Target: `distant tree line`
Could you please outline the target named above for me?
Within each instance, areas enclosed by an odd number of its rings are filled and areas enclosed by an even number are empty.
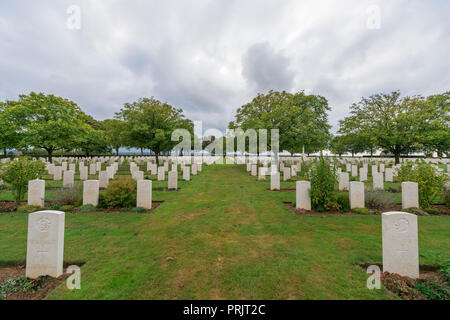
[[[420,151],[430,155],[437,151],[438,156],[448,155],[450,148],[450,129],[449,124],[450,92],[424,98],[420,96],[402,97],[398,91],[390,94],[379,94],[364,98],[350,107],[350,115],[341,121],[338,133],[334,137],[330,132],[331,127],[328,122],[328,113],[331,109],[326,98],[319,95],[308,95],[302,91],[295,93],[270,91],[266,94],[259,94],[250,102],[237,109],[235,120],[229,123],[229,129],[255,130],[268,129],[267,143],[270,151],[270,129],[279,129],[279,148],[294,153],[304,152],[309,154],[328,149],[339,155],[350,153],[368,152],[372,154],[379,149],[391,153],[398,163],[400,156]],[[151,150],[156,156],[169,153],[179,141],[171,141],[172,132],[176,129],[186,129],[193,135],[193,122],[185,117],[183,110],[162,102],[154,98],[142,98],[130,103],[125,103],[122,109],[111,119],[99,121],[88,115],[74,102],[57,96],[31,92],[27,95],[20,95],[17,100],[8,100],[0,103],[0,149],[5,152],[9,149],[14,149],[24,152],[45,153],[51,162],[55,153],[83,154],[87,156],[94,154],[118,154],[121,147]],[[204,148],[210,143],[221,143],[212,136],[211,142],[202,142]],[[221,138],[225,151],[227,138]]]

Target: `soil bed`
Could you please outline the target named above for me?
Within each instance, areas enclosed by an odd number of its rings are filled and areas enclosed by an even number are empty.
[[[57,278],[46,276],[41,278],[41,280],[38,280],[40,286],[37,290],[33,291],[25,292],[20,290],[7,296],[2,300],[41,300],[45,298],[48,294],[66,280],[71,274],[66,273],[66,268],[70,265],[74,264],[64,264],[64,274]],[[20,277],[25,277],[25,270],[26,272],[25,264],[15,264],[17,265],[0,266],[0,286],[6,281],[10,279],[16,279]],[[73,263],[81,267],[85,263]]]

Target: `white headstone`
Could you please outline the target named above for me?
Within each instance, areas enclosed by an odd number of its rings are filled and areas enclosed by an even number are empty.
[[[60,166],[55,166],[53,171],[54,173],[54,180],[57,181],[62,180],[62,167]]]
[[[30,180],[28,184],[28,204],[29,206],[33,206],[44,207],[45,197],[45,180]]]
[[[338,177],[339,177],[339,191],[349,190],[349,173],[347,172],[341,172]]]
[[[411,182],[403,182],[402,185],[402,209],[413,208],[419,208],[418,184],[419,183]]]
[[[175,190],[177,189],[178,177],[178,172],[176,171],[170,171],[168,175],[168,189],[171,190]]]
[[[108,174],[106,171],[100,171],[99,174],[99,188],[101,189],[105,189],[107,188],[109,183]]]
[[[72,188],[74,185],[74,171],[64,171],[63,182],[63,187],[66,188]]]
[[[137,182],[137,207],[141,207],[147,209],[151,209],[152,207],[152,181],[150,180],[141,180]]]
[[[83,205],[89,205],[97,206],[98,204],[99,192],[99,180],[86,180],[88,181],[84,181],[83,188]]]
[[[419,278],[419,261],[418,238],[418,233],[417,216],[409,213],[401,212],[389,212],[382,214],[382,236],[383,258],[383,271],[397,274],[415,279]]]
[[[165,179],[165,170],[163,166],[159,167],[158,168],[158,172],[157,181],[164,181]]]
[[[373,189],[376,190],[384,190],[384,174],[382,173],[373,173]]]
[[[64,233],[65,219],[65,213],[60,211],[40,211],[29,214],[28,219],[28,232],[27,247],[26,270],[26,277],[35,279],[41,276],[51,276],[57,278],[63,274]]]
[[[280,173],[278,172],[272,172],[271,175],[271,184],[270,189],[273,190],[280,190]]]
[[[302,209],[310,211],[311,209],[311,202],[310,193],[311,185],[309,181],[297,181],[296,184],[296,208],[298,209]]]
[[[364,208],[365,206],[364,182],[351,181],[353,182],[350,182],[349,197],[350,201],[350,207],[351,209],[358,208]]]

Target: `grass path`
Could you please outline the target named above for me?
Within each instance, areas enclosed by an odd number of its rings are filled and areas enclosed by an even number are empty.
[[[50,294],[49,299],[391,299],[396,297],[384,290],[367,290],[366,285],[367,273],[356,264],[363,262],[381,263],[381,218],[377,216],[296,216],[283,205],[282,201],[294,201],[295,193],[268,192],[269,181],[259,181],[245,173],[245,168],[232,165],[215,165],[210,167],[204,166],[203,172],[187,183],[180,181],[181,190],[177,192],[154,191],[153,200],[166,200],[152,215],[120,214],[66,214],[65,262],[87,262],[82,268],[82,290],[70,291],[62,285]],[[419,217],[420,264],[439,264],[449,257],[450,218],[446,217]],[[0,263],[25,262],[27,214],[0,214]]]

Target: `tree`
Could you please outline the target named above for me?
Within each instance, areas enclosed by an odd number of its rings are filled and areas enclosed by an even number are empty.
[[[167,152],[172,150],[178,143],[177,141],[171,141],[172,132],[176,129],[185,129],[193,134],[193,124],[191,120],[185,118],[182,109],[177,109],[166,103],[163,103],[153,98],[142,98],[135,102],[131,103],[126,103],[119,113],[116,114],[117,119],[125,121],[125,134],[130,147],[151,149],[156,155],[158,162],[158,156],[162,152]]]
[[[420,140],[420,133],[423,126],[423,118],[419,116],[424,106],[422,97],[410,97],[400,98],[400,92],[397,91],[390,94],[377,94],[363,99],[359,102],[351,106],[351,115],[342,121],[340,131],[346,135],[348,135],[355,140],[361,139],[362,145],[367,144],[364,139],[370,138],[372,143],[378,147],[391,152],[395,157],[396,164],[398,164],[402,154],[406,154],[418,150],[421,145]]]
[[[345,137],[343,136],[336,136],[332,138],[330,142],[330,150],[335,154],[339,155],[339,157],[343,156],[341,155],[348,152],[349,150],[347,145],[345,141],[344,140]]]
[[[306,95],[303,91],[293,94],[285,92],[270,91],[267,95],[259,94],[249,103],[243,106],[238,109],[235,117],[235,121],[229,124],[230,129],[239,128],[245,131],[249,129],[268,129],[268,135],[267,140],[269,148],[271,143],[270,129],[279,129],[279,145],[281,149],[287,150],[293,153],[302,151],[303,147],[307,153],[323,150],[326,147],[331,136],[329,132],[330,126],[328,123],[327,113],[330,109],[328,102],[324,97],[317,95]]]
[[[436,152],[440,158],[444,154],[449,155],[450,147],[450,91],[445,93],[436,95],[429,96],[424,102],[420,112],[418,115],[421,125],[420,132],[421,143],[423,146],[424,153],[431,153]]]
[[[103,125],[106,130],[106,136],[107,144],[115,150],[117,155],[119,155],[119,148],[128,145],[125,140],[126,136],[126,127],[124,122],[118,119],[108,119],[103,121]]]
[[[84,132],[83,127],[85,116],[79,107],[74,102],[52,95],[38,94],[33,92],[28,95],[20,95],[18,100],[15,104],[15,112],[21,115],[23,120],[26,124],[23,128],[23,135],[22,146],[26,147],[30,146],[45,149],[48,154],[49,161],[52,162],[52,155],[55,150],[66,149],[72,149],[77,147],[77,143]]]
[[[7,149],[18,148],[20,144],[22,137],[20,126],[20,121],[21,117],[17,117],[15,110],[16,105],[15,105],[14,101],[7,101],[0,104],[0,149],[3,150],[5,155],[7,154]]]

